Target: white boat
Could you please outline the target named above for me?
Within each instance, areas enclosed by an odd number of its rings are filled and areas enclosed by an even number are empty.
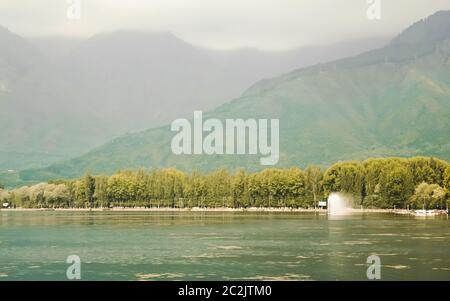
[[[426,210],[415,210],[414,212],[413,210],[413,215],[416,216],[426,216]]]
[[[415,215],[413,216],[436,216],[442,214],[438,211],[440,210],[415,210],[413,214]]]

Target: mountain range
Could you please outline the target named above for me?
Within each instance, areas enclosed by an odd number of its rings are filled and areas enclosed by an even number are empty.
[[[368,157],[428,155],[450,160],[450,66],[450,11],[441,11],[414,24],[405,30],[383,47],[350,57],[294,70],[283,75],[259,81],[252,85],[239,97],[221,105],[205,114],[204,118],[278,118],[280,122],[280,160],[276,167],[305,166],[310,163],[324,166],[339,160],[363,159]],[[80,176],[88,171],[95,174],[108,174],[120,169],[174,167],[184,170],[197,169],[207,171],[221,167],[232,169],[243,167],[252,170],[264,168],[259,163],[259,156],[240,155],[212,156],[174,155],[170,148],[170,141],[174,134],[167,125],[147,130],[123,135],[84,154],[73,159],[60,161],[44,168],[23,170],[11,177],[11,182],[18,183],[34,182],[55,178],[71,178]],[[207,83],[199,82],[201,88]]]
[[[285,51],[271,52],[248,48],[225,51],[207,49],[190,44],[169,33],[159,32],[118,31],[98,34],[86,40],[62,37],[23,38],[4,28],[0,28],[0,145],[0,171],[42,167],[58,161],[80,155],[95,147],[124,134],[162,125],[178,117],[190,115],[194,109],[209,110],[237,97],[250,85],[261,79],[281,74],[294,68],[356,54],[386,42],[386,38],[364,39],[345,42],[330,47],[320,46]]]

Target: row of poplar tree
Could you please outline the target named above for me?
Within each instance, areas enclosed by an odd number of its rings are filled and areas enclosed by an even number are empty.
[[[331,192],[345,192],[353,196],[355,206],[369,208],[446,208],[450,194],[450,166],[448,162],[434,158],[422,157],[412,158],[373,158],[362,161],[339,162],[326,169],[315,166],[310,166],[303,170],[299,168],[281,169],[270,168],[257,172],[247,172],[241,169],[231,173],[223,168],[207,174],[197,172],[187,173],[171,168],[146,171],[120,171],[110,176],[92,176],[88,174],[81,179],[52,181],[31,186],[26,186],[11,190],[0,189],[0,199],[14,207],[37,208],[135,207],[231,207],[235,208],[258,207],[275,207],[312,208],[318,206],[318,202],[326,199]]]

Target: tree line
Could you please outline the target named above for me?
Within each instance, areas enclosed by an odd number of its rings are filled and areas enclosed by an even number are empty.
[[[244,208],[251,207],[273,207],[314,208],[318,206],[318,202],[326,199],[331,192],[343,192],[353,195],[354,207],[377,208],[446,208],[449,202],[450,178],[450,164],[442,160],[426,157],[412,158],[373,158],[362,161],[354,161],[338,162],[326,169],[315,166],[309,166],[303,170],[297,167],[286,169],[269,168],[258,172],[248,172],[242,169],[231,173],[225,168],[206,174],[195,171],[188,173],[172,168],[147,171],[120,171],[110,176],[100,175],[94,176],[87,174],[82,178],[70,180],[57,180],[30,186],[26,186],[10,190],[0,189],[0,200],[13,207],[32,208],[96,208],[119,207],[166,207],[179,208],[206,207],[210,208],[219,207]]]

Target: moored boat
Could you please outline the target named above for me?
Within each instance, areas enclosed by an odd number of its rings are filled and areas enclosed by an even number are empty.
[[[413,213],[414,216],[422,217],[431,216],[435,216],[444,215],[448,214],[448,212],[444,210],[427,210],[421,209],[423,210],[414,210]]]

